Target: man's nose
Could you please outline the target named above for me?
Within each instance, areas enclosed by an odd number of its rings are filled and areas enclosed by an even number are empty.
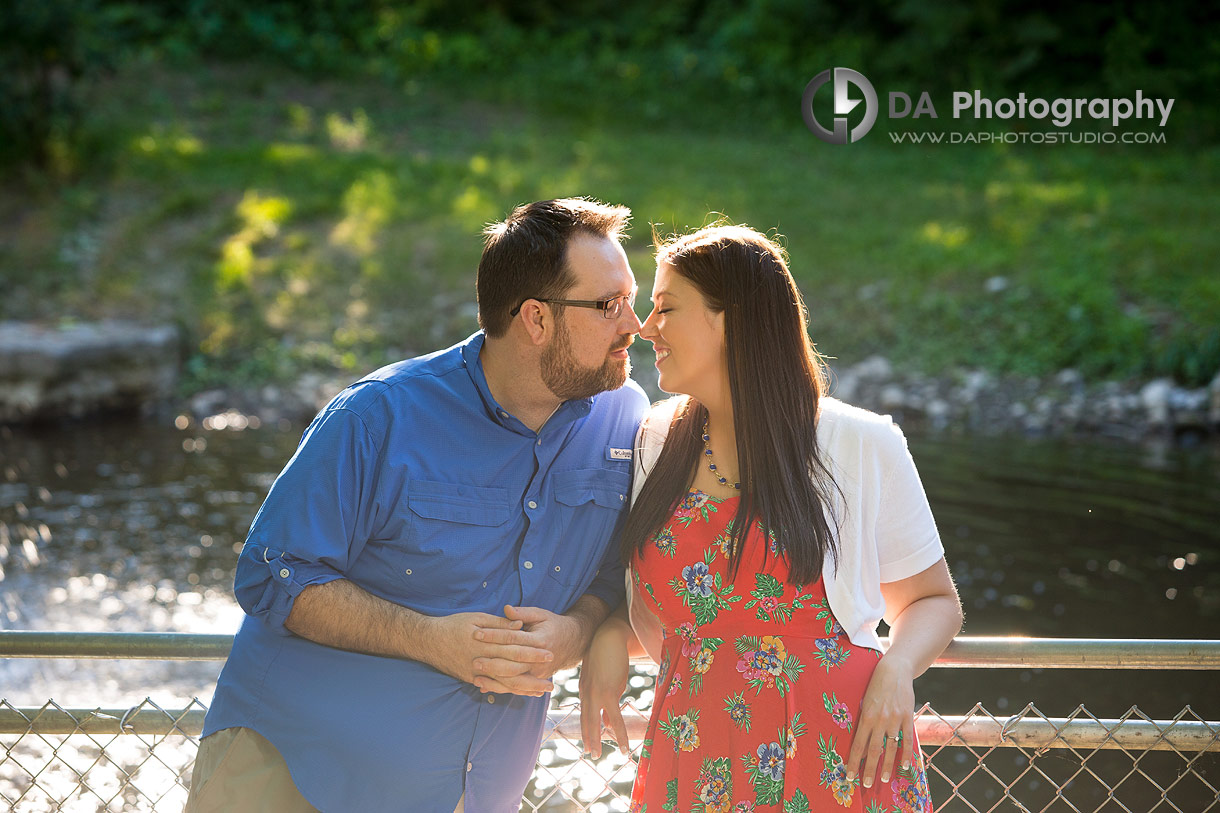
[[[655,326],[652,322],[652,318],[653,314],[650,313],[648,317],[641,323],[638,332],[641,338],[649,341],[653,341],[652,337],[656,335],[655,330]]]
[[[639,333],[642,326],[637,314],[633,307],[623,307],[623,313],[620,318],[620,327],[625,329],[620,331],[633,334]]]

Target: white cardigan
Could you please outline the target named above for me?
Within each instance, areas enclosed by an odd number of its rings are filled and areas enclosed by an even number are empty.
[[[832,493],[832,515],[839,525],[839,560],[827,556],[823,568],[823,579],[831,610],[854,644],[881,650],[877,627],[886,610],[879,585],[913,576],[937,563],[945,554],[924,490],[902,432],[889,416],[879,415],[828,397],[820,398],[817,431],[819,450],[842,494]],[[684,397],[675,397],[654,405],[641,425],[636,441],[632,498],[633,504],[658,458],[676,409],[685,401]],[[639,622],[632,607],[633,626]],[[628,595],[632,592],[628,573]]]

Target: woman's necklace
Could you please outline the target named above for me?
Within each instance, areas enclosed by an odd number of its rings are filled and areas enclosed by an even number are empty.
[[[717,479],[721,485],[729,486],[737,490],[741,488],[740,482],[729,483],[727,479],[718,472],[716,464],[713,462],[712,451],[709,446],[710,438],[708,430],[708,422],[706,418],[705,420],[702,432],[702,437],[704,444],[704,453],[708,463],[708,467],[711,472]]]

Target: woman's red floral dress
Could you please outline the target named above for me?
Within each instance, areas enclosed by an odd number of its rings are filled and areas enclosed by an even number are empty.
[[[747,536],[737,583],[729,581],[730,526],[738,497],[719,500],[696,490],[680,503],[669,523],[651,537],[645,552],[632,562],[632,575],[646,603],[666,628],[653,708],[633,794],[632,813],[682,812],[717,813],[830,811],[842,808],[863,813],[931,813],[924,765],[917,743],[911,768],[870,789],[846,778],[845,764],[863,696],[881,653],[853,645],[832,615],[821,580],[797,589],[785,581],[786,568],[757,524]]]

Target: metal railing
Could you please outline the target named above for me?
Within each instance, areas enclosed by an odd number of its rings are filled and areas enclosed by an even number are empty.
[[[1049,717],[1031,703],[1015,714],[998,716],[977,704],[963,714],[944,715],[926,705],[917,712],[916,726],[928,765],[928,776],[938,811],[1137,811],[1168,810],[1195,813],[1220,809],[1220,793],[1213,781],[1220,770],[1220,721],[1202,719],[1188,705],[1170,719],[1151,719],[1135,706],[1118,718],[1097,718],[1082,704],[1066,717]],[[197,697],[182,708],[165,708],[151,699],[129,708],[66,708],[51,700],[40,707],[18,707],[0,698],[0,800],[14,810],[180,810],[184,802],[206,707]],[[1220,670],[1220,641],[985,638],[957,639],[937,662],[939,668],[989,668]],[[626,810],[635,761],[614,751],[595,762],[581,757],[578,707],[551,709],[550,729],[522,807],[528,811]],[[232,636],[159,633],[61,633],[0,631],[0,658],[91,658],[224,660],[232,643]],[[647,723],[647,713],[628,700],[623,706],[636,757]],[[648,672],[636,669],[632,685],[645,685]]]

